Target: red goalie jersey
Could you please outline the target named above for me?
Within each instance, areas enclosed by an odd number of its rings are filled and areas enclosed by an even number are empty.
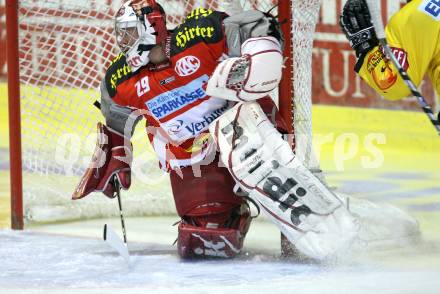
[[[147,65],[132,73],[123,53],[116,57],[108,69],[105,78],[105,85],[114,102],[122,106],[127,106],[142,110],[147,121],[149,139],[160,161],[161,167],[168,170],[177,167],[192,165],[202,161],[211,148],[215,148],[209,138],[208,125],[232,106],[233,102],[218,98],[208,96],[205,92],[208,79],[220,61],[227,57],[227,47],[222,22],[227,15],[223,13],[204,9],[197,9],[190,14],[183,23],[175,29],[166,40],[166,52],[169,59],[165,64],[157,65]]]

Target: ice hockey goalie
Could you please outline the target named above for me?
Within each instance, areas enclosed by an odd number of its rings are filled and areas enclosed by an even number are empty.
[[[115,20],[116,39],[122,53],[113,60],[101,84],[101,109],[106,121],[105,125],[98,124],[98,143],[92,162],[73,195],[73,199],[79,199],[94,191],[100,191],[109,197],[114,197],[116,180],[123,189],[129,189],[131,182],[131,168],[132,149],[130,139],[134,127],[140,118],[146,118],[148,138],[156,153],[161,167],[169,173],[176,210],[181,220],[178,227],[177,248],[182,258],[205,257],[234,257],[240,252],[252,219],[247,198],[236,195],[234,189],[236,183],[302,252],[312,258],[323,259],[348,247],[357,234],[358,224],[339,199],[304,168],[280,136],[287,131],[268,93],[277,87],[281,78],[282,56],[282,39],[278,24],[273,17],[258,11],[246,11],[230,16],[222,12],[199,8],[190,13],[181,24],[172,31],[166,31],[165,12],[154,0],[133,0],[125,3],[118,11]]]

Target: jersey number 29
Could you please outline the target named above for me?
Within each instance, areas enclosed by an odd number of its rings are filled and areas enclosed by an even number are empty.
[[[135,85],[137,92],[138,97],[140,97],[146,93],[150,90],[148,76],[147,76],[145,77],[144,77],[139,81],[135,83]]]

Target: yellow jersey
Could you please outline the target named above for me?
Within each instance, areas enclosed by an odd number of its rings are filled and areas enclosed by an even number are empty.
[[[409,76],[415,85],[419,86],[425,75],[429,76],[437,93],[440,95],[440,0],[413,0],[405,6],[391,18],[386,27],[385,31],[388,43],[399,62],[407,72]],[[391,100],[397,100],[410,95],[410,91],[394,66],[390,60],[384,58],[384,54],[381,46],[377,46],[368,52],[363,60],[360,60],[356,66],[356,70],[365,81],[380,94],[385,98]]]

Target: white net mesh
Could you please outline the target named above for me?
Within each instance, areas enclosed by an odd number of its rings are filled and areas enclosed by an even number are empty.
[[[71,201],[70,197],[80,177],[87,166],[94,148],[96,122],[103,119],[99,111],[91,105],[99,96],[98,87],[109,60],[118,52],[113,33],[113,17],[122,1],[55,0],[23,1],[19,2],[20,68],[21,82],[23,159],[24,171],[24,201],[26,221],[54,221],[81,218],[117,215],[117,204],[102,195],[92,195],[78,201]],[[129,192],[123,192],[123,205],[126,215],[166,214],[175,213],[168,176],[158,169],[156,160],[142,127],[138,127],[133,139],[134,148],[133,185]],[[296,82],[294,88],[296,129],[299,135],[307,138],[304,153],[309,153],[311,144],[311,92],[311,52],[314,27],[316,23],[319,1],[292,1],[301,5],[294,7],[294,69]],[[159,1],[167,13],[167,25],[171,28],[182,21],[183,17],[194,8],[201,7],[223,10],[236,8],[236,1],[180,1]],[[270,0],[258,1],[241,1],[245,9],[256,8],[267,11],[278,2]]]
[[[312,62],[313,36],[318,18],[320,5],[322,0],[310,0],[308,1],[292,1],[292,29],[293,77],[293,112],[295,136],[296,143],[295,146],[295,152],[307,167],[311,169],[319,169],[319,165],[313,153],[312,142],[312,85],[312,72],[311,74]]]

